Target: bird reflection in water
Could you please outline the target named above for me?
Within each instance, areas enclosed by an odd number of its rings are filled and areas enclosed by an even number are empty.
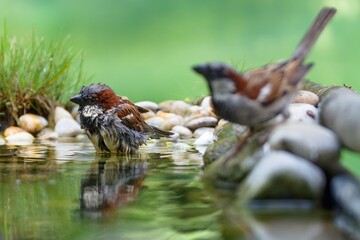
[[[80,208],[82,216],[92,218],[98,218],[110,216],[115,212],[117,208],[127,205],[135,201],[143,185],[147,164],[146,158],[139,156],[141,155],[121,156],[97,155],[95,160],[91,167],[90,172],[86,178],[81,181],[81,191]]]

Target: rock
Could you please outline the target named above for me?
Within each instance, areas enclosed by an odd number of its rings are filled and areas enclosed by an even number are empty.
[[[146,120],[146,123],[150,125],[155,126],[155,127],[160,128],[165,121],[164,119],[165,118],[159,117],[155,116],[157,117],[153,117]]]
[[[169,141],[175,142],[180,138],[180,134],[176,132],[175,132],[166,140]]]
[[[213,133],[215,129],[210,127],[202,127],[204,128],[199,128],[194,131],[193,136],[196,138],[200,137],[203,133],[208,132],[209,132]]]
[[[48,125],[48,121],[43,117],[38,115],[32,114],[23,114],[19,119],[19,127],[30,133],[37,133]]]
[[[58,133],[59,137],[74,137],[78,134],[82,133],[83,131],[80,126],[78,122],[71,118],[61,118],[57,123],[55,127],[55,132]]]
[[[325,177],[320,168],[306,160],[285,151],[275,151],[264,155],[246,178],[240,188],[238,193],[239,203],[245,203],[250,200],[279,199],[302,199],[312,200],[316,203],[320,202],[325,184]]]
[[[185,127],[177,125],[178,126],[174,126],[171,130],[172,132],[177,133],[178,133],[180,138],[185,139],[190,138],[192,137],[192,133],[191,130]]]
[[[214,141],[214,134],[211,132],[206,132],[202,134],[199,138],[195,140],[194,145],[199,145],[203,146],[205,145],[207,146],[213,143]]]
[[[214,188],[218,190],[229,190],[234,191],[239,188],[240,183],[243,182],[244,178],[249,174],[263,156],[264,152],[262,141],[264,134],[260,133],[248,139],[248,143],[239,148],[238,143],[244,136],[240,137],[240,139],[236,136],[231,136],[227,138],[223,138],[217,141],[213,144],[209,146],[203,158],[206,166],[203,178],[206,187]],[[213,155],[219,156],[216,159]],[[213,162],[209,164],[211,160]]]
[[[143,118],[146,120],[153,117],[156,117],[156,114],[152,111],[151,110],[145,113],[142,113]]]
[[[171,100],[169,101],[161,102],[159,105],[159,106],[162,112],[163,111],[173,113],[178,115],[183,116],[187,115],[190,111],[190,109],[191,105],[183,101],[177,100]]]
[[[13,126],[9,126],[11,127],[6,128],[3,134],[4,136],[5,137],[15,134],[23,132],[27,132],[25,130],[19,127]]]
[[[199,114],[202,108],[200,106],[196,105],[192,105],[191,107],[190,105],[189,111],[189,115],[192,115]]]
[[[75,120],[79,115],[79,105],[74,105],[76,106],[72,107],[71,112],[71,114]]]
[[[293,153],[305,159],[309,160],[326,169],[336,166],[339,160],[340,154],[340,143],[336,135],[330,130],[319,125],[299,123],[288,123],[279,126],[271,133],[268,142],[272,149],[285,150]]]
[[[285,121],[290,122],[295,122],[314,123],[318,123],[319,121],[319,110],[315,107],[312,105],[305,103],[292,103],[291,105],[290,103],[288,110],[289,114],[289,118]]]
[[[215,127],[217,128],[221,127],[227,123],[228,123],[230,122],[224,119],[220,119],[218,122],[217,126]]]
[[[326,95],[321,101],[321,109],[320,116],[321,122],[325,127],[329,128],[336,133],[342,143],[348,148],[355,151],[360,152],[360,126],[359,121],[360,115],[360,95],[356,93],[352,90],[344,87],[334,90]]]
[[[230,151],[238,139],[236,136],[229,136],[231,137],[222,138],[218,140],[209,146],[206,150],[203,156],[204,166],[208,165],[218,159],[222,156]]]
[[[310,104],[314,106],[316,106],[317,105],[319,101],[319,97],[314,93],[309,91],[303,90],[299,90],[293,99],[292,103],[305,103]]]
[[[160,110],[160,112],[159,110],[156,114],[156,116],[161,117],[164,119],[167,119],[178,116],[179,115],[177,115],[173,113],[165,112]]]
[[[190,122],[185,123],[185,127],[187,127],[192,130],[194,130],[203,127],[212,127],[216,126],[216,125],[218,121],[215,117],[201,117],[196,119],[195,119],[188,121]]]
[[[54,115],[54,121],[56,125],[60,120],[61,119],[65,118],[69,119],[73,119],[73,117],[71,113],[70,113],[62,107],[58,106],[55,108]]]
[[[248,127],[246,126],[228,122],[224,124],[216,127],[214,133],[215,137],[218,139],[226,138],[232,136],[239,136],[243,135],[247,130],[248,132]]]
[[[208,109],[208,108],[211,109],[213,108],[211,96],[206,96],[206,98],[205,96],[201,102],[200,106],[203,108]]]
[[[160,127],[161,129],[165,130],[169,130],[173,128],[173,127],[178,125],[182,125],[184,121],[182,117],[178,115],[175,115],[175,116],[168,118],[165,119],[165,120]]]
[[[355,220],[352,216],[340,210],[341,211],[334,211],[334,219],[333,221],[337,231],[341,233],[341,236],[344,236],[348,237],[348,239],[360,239],[360,225],[359,221]],[[333,235],[333,239],[341,239],[341,237],[337,237]],[[326,238],[321,238],[322,239],[331,239],[328,237]],[[319,238],[317,238],[317,239],[321,239]]]
[[[332,195],[335,201],[337,209],[344,212],[347,215],[352,217],[356,222],[358,226],[360,223],[360,181],[355,177],[348,173],[344,173],[333,177],[330,183],[330,187]]]
[[[55,140],[59,138],[59,134],[52,129],[50,128],[44,128],[44,129],[40,131],[37,135],[37,138],[41,140]]]
[[[26,132],[19,132],[5,137],[6,142],[10,144],[19,145],[25,145],[32,144],[34,138],[30,133]]]
[[[239,210],[231,208],[231,206],[226,206],[228,210],[224,228],[230,229],[231,234],[235,229],[244,234],[239,236],[237,235],[227,235],[231,238],[224,238],[227,239],[277,240],[282,240],[286,239],[297,240],[344,240],[344,233],[337,228],[333,226],[332,215],[330,212],[331,217],[326,218],[323,211],[312,211],[313,205],[308,201],[273,201],[274,204],[268,203],[272,201],[266,201],[267,206],[264,207],[258,211],[253,209],[241,209]],[[242,229],[246,229],[246,233],[244,233]],[[223,232],[229,232],[224,229]],[[240,223],[242,227],[238,227]],[[360,239],[358,238],[350,238],[353,239]],[[283,211],[279,209],[284,209]]]
[[[159,110],[159,105],[157,103],[150,101],[139,101],[141,102],[137,102],[134,104],[141,107],[152,111],[155,112],[158,110]]]
[[[160,102],[158,106],[159,106],[159,108],[161,111],[170,112],[172,103],[175,101],[172,100],[168,100],[166,101]]]
[[[187,122],[196,119],[204,117],[212,117],[217,118],[216,114],[213,112],[211,108],[203,108],[199,107],[201,108],[199,109],[194,112],[190,114],[185,117],[186,121]]]
[[[190,107],[191,105],[183,101],[174,101],[171,106],[170,112],[174,113],[181,116],[184,116],[188,114],[190,110]]]

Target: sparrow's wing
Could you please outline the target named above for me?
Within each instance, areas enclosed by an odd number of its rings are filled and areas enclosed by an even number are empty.
[[[261,101],[263,100],[258,98],[261,97],[262,99],[264,94],[263,91],[265,86],[269,84],[270,78],[269,80],[270,74],[269,76],[268,66],[263,66],[265,67],[249,71],[243,73],[239,73],[230,67],[226,67],[226,76],[231,79],[234,84],[236,88],[236,93],[246,97],[252,100]],[[270,90],[265,90],[268,91]]]
[[[237,93],[246,97],[252,100],[255,100],[260,102],[269,101],[265,98],[270,94],[272,97],[281,83],[282,77],[281,71],[275,72],[274,68],[280,65],[278,64],[271,64],[273,65],[268,65],[261,68],[252,70],[242,73],[238,73],[233,69],[229,67],[226,69],[227,77],[231,79],[234,83],[237,89]]]
[[[136,107],[140,113],[144,113],[149,112],[149,110],[145,108],[138,106],[132,103],[131,101],[127,99],[127,97],[122,96],[118,96],[119,102],[118,104],[127,104],[136,106]]]
[[[123,103],[117,106],[117,111],[116,113],[117,115],[125,126],[131,129],[139,132],[143,132],[147,130],[148,126],[141,115],[141,114],[136,105],[135,105],[128,100]]]
[[[231,79],[235,85],[237,93],[243,94],[247,86],[248,82],[248,81],[244,76],[243,74],[239,73],[234,69],[230,67],[226,67],[226,73],[227,77]]]
[[[296,91],[298,89],[298,85],[312,66],[313,64],[303,65],[302,61],[295,59],[290,59],[290,60],[272,64],[266,65],[260,68],[241,73],[228,72],[228,76],[234,81],[237,86],[241,83],[241,91],[238,91],[238,93],[250,99],[258,102],[263,105],[267,105],[284,96],[288,93]],[[237,89],[240,89],[238,86]]]
[[[144,108],[137,105],[135,105],[139,111],[141,113],[145,113],[149,112],[149,109]]]

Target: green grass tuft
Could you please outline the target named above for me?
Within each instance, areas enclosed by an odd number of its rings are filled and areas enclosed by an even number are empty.
[[[31,39],[27,40],[10,37],[7,32],[6,26],[4,26],[3,34],[0,39],[0,112],[2,115],[0,118],[10,122],[17,121],[22,114],[29,112],[37,113],[46,117],[53,112],[53,107],[58,104],[66,104],[71,96],[74,95],[87,80],[82,71],[82,54],[66,47],[66,43],[67,39],[57,43],[47,43],[41,38],[37,38],[34,33]]]

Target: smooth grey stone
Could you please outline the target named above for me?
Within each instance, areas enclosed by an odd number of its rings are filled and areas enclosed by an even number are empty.
[[[192,120],[186,123],[185,122],[185,127],[187,127],[192,130],[194,130],[203,127],[213,127],[217,124],[218,120],[214,117],[201,117]]]
[[[293,154],[283,151],[274,151],[264,155],[245,179],[241,185],[238,192],[239,203],[244,204],[251,200],[278,199],[293,199],[312,200],[315,202],[320,202],[324,190],[325,182],[325,176],[319,167],[304,159]]]
[[[360,95],[348,88],[344,88],[346,87],[334,90],[324,97],[320,104],[321,108],[320,117],[322,124],[336,133],[343,144],[350,149],[355,151],[360,152],[360,121],[359,123],[360,115]]]
[[[331,192],[336,204],[338,209],[345,212],[346,214],[350,216],[360,225],[360,180],[348,173],[344,173],[333,177],[330,183]]]
[[[192,133],[190,129],[186,128],[187,127],[176,125],[178,126],[174,126],[171,130],[171,131],[179,134],[180,138],[184,139],[189,138],[193,137],[192,136]]]
[[[285,150],[293,153],[303,158],[311,161],[320,166],[328,168],[332,167],[338,162],[340,155],[340,143],[336,135],[328,129],[320,125],[304,123],[288,123],[279,126],[271,133],[268,142],[272,149]]]

